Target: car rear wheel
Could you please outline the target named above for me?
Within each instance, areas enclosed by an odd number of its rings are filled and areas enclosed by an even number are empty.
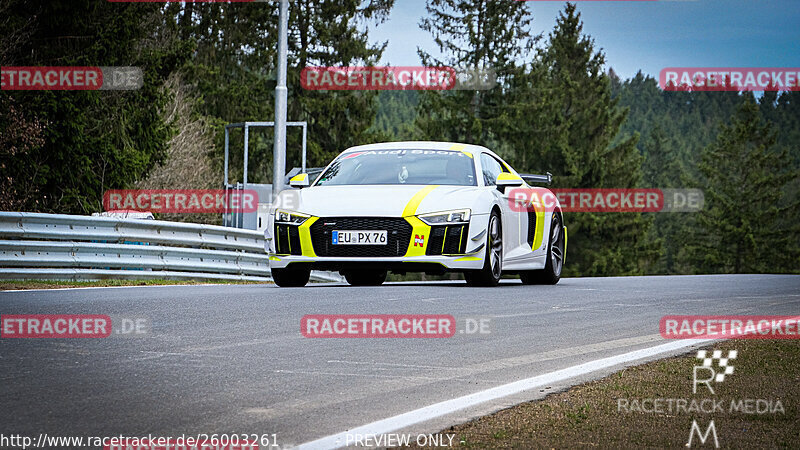
[[[464,275],[467,282],[470,286],[493,287],[498,285],[502,274],[503,249],[502,232],[502,225],[500,216],[496,211],[491,214],[487,230],[486,254],[484,260],[484,265],[482,269],[477,271],[467,272]]]
[[[349,284],[355,286],[378,286],[384,283],[387,277],[387,271],[370,271],[344,272],[343,275]]]
[[[300,269],[290,268],[278,269],[277,268],[271,270],[273,280],[278,287],[302,287],[307,284],[310,278],[310,270],[306,269]]]
[[[563,228],[559,216],[554,213],[552,221],[545,269],[541,270],[522,272],[520,275],[522,282],[527,285],[538,284],[547,284],[554,285],[559,282],[564,262],[565,238]]]

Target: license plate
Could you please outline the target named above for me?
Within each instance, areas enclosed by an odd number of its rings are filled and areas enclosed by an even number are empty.
[[[387,231],[383,230],[342,230],[340,231],[332,231],[332,245],[387,245]]]

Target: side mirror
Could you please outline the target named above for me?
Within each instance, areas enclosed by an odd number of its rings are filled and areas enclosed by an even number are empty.
[[[505,172],[499,174],[496,180],[496,186],[502,191],[507,187],[516,187],[521,186],[525,183],[522,178],[514,174]]]
[[[301,189],[310,186],[309,175],[305,173],[294,176],[290,181],[290,186]]]

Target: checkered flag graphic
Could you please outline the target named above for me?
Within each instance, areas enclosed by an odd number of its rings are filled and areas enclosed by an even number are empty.
[[[716,374],[715,379],[716,382],[723,382],[726,375],[731,375],[734,371],[734,366],[728,364],[730,360],[736,359],[738,352],[735,350],[728,351],[727,357],[723,358],[721,350],[714,350],[709,358],[708,354],[706,350],[699,350],[696,357],[703,360],[703,366],[711,368],[715,359],[718,361],[718,367],[725,370],[720,372],[715,370]]]

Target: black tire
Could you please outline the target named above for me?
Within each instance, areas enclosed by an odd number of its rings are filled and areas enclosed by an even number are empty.
[[[465,279],[470,286],[483,287],[493,287],[498,285],[502,274],[503,249],[501,216],[496,211],[492,211],[487,228],[486,249],[483,268],[477,271],[464,272]]]
[[[306,285],[310,278],[310,270],[306,269],[284,268],[286,269],[272,269],[271,271],[273,280],[278,287],[302,287]]]
[[[546,264],[543,270],[528,271],[520,273],[520,278],[525,285],[543,284],[555,285],[559,282],[563,268],[564,258],[565,238],[560,216],[554,213],[551,226],[550,235],[546,257]]]
[[[344,272],[343,274],[348,283],[353,286],[379,286],[383,284],[387,277],[387,271],[378,271],[367,270],[363,271]]]

